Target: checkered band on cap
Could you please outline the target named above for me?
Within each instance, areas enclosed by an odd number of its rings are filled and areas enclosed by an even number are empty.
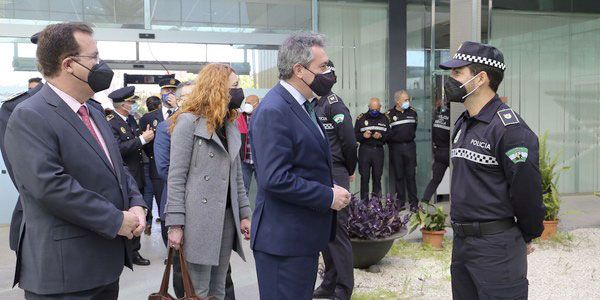
[[[451,154],[451,158],[461,158],[477,163],[487,165],[499,165],[497,160],[495,157],[475,152],[467,149],[461,148],[455,148],[457,149],[452,149]]]
[[[506,65],[502,62],[492,59],[489,58],[472,55],[460,53],[456,53],[453,58],[455,59],[472,62],[473,63],[478,63],[487,65],[493,67],[498,68],[504,71],[506,69]]]

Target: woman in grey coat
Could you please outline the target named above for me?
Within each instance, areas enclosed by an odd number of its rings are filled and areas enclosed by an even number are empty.
[[[225,294],[225,281],[232,249],[245,259],[241,243],[242,238],[248,240],[250,236],[250,218],[251,212],[243,183],[239,152],[241,140],[235,121],[237,114],[236,110],[244,98],[243,92],[238,86],[238,77],[230,67],[222,64],[209,64],[201,70],[194,90],[182,108],[172,117],[170,165],[168,179],[168,196],[166,208],[166,226],[169,227],[168,236],[170,246],[176,249],[183,247],[191,279],[197,294],[203,296],[211,295],[216,299],[223,299]]]

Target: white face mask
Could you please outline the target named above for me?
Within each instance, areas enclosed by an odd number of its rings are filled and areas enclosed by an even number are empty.
[[[244,103],[241,108],[244,113],[248,114],[252,113],[254,108],[253,107],[251,104],[245,103]]]

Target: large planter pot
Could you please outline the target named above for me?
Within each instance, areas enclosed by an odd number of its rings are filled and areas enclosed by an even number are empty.
[[[352,248],[353,252],[354,268],[366,269],[373,265],[377,264],[388,252],[396,239],[401,238],[402,234],[401,233],[397,233],[387,238],[374,240],[351,239]]]
[[[446,230],[436,231],[429,231],[422,229],[421,229],[423,240],[423,245],[427,245],[431,246],[432,249],[437,250],[442,250],[443,248],[443,239],[444,235],[446,232]]]
[[[557,234],[557,228],[559,220],[554,220],[552,221],[543,221],[544,229],[542,234],[541,237],[542,240],[547,240]]]

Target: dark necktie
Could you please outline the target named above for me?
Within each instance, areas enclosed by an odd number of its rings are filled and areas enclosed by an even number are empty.
[[[173,111],[170,109],[168,109],[167,112],[167,117],[170,117],[172,115]]]
[[[311,102],[307,101],[305,101],[303,105],[304,105],[304,107],[308,113],[311,119],[316,126],[319,127],[314,110],[314,108]]]

